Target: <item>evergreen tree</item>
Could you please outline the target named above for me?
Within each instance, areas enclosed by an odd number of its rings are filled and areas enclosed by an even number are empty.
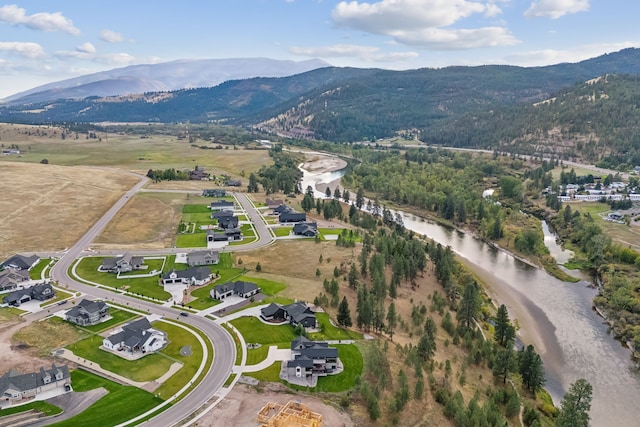
[[[255,173],[251,173],[249,179],[249,183],[247,189],[248,193],[255,193],[259,191],[258,185],[258,181],[257,177]]]
[[[355,263],[352,263],[348,275],[348,279],[349,287],[354,290],[357,289],[358,285],[358,274],[357,269]]]
[[[496,353],[493,365],[493,375],[501,379],[504,385],[505,384],[509,374],[516,371],[518,367],[518,363],[516,355],[512,348],[505,348],[500,350]]]
[[[338,186],[336,186],[336,187],[333,194],[334,199],[339,200],[341,198],[341,194],[340,190]]]
[[[308,194],[305,194],[302,200],[301,205],[302,209],[307,213],[314,209],[315,205],[315,201],[313,197]]]
[[[495,330],[494,339],[500,346],[504,347],[508,347],[512,345],[515,339],[515,327],[511,324],[506,306],[503,303],[498,309],[496,316],[495,326]]]
[[[466,285],[463,294],[458,311],[457,318],[461,326],[467,329],[471,329],[477,319],[480,307],[480,300],[476,282]]]
[[[435,337],[437,328],[436,324],[434,320],[430,315],[426,320],[425,323],[424,330],[427,335],[435,342]]]
[[[350,193],[346,188],[343,192],[342,196],[345,203],[349,204],[350,200]]]
[[[386,329],[389,335],[391,340],[393,340],[393,334],[397,324],[397,314],[396,312],[394,303],[392,302],[389,306],[387,313],[386,319],[387,321]]]
[[[327,198],[331,198],[331,190],[329,186],[327,186],[325,193],[325,194]]]
[[[346,327],[352,326],[352,321],[349,307],[348,302],[344,296],[342,300],[338,307],[337,320],[339,325]]]
[[[534,394],[542,388],[546,381],[544,374],[544,370],[543,363],[540,356],[536,352],[532,345],[528,345],[527,348],[522,350],[519,357],[519,371],[522,377],[523,383],[527,388],[529,390]]]
[[[570,389],[565,395],[561,403],[561,407],[555,424],[560,427],[588,427],[590,418],[589,413],[591,407],[592,395],[592,385],[584,379],[580,379],[571,385]]]
[[[356,196],[355,204],[358,209],[362,209],[362,208],[364,205],[364,191],[362,187],[358,188]]]
[[[424,333],[421,337],[418,344],[417,349],[417,353],[420,358],[424,361],[428,361],[434,356],[436,349],[436,344],[434,339],[428,334]]]

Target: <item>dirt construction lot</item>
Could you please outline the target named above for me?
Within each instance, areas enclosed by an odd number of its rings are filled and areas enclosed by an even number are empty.
[[[328,427],[350,427],[355,426],[348,414],[341,411],[317,398],[289,394],[285,392],[283,386],[277,384],[264,386],[259,393],[253,386],[241,385],[236,385],[228,396],[214,409],[195,424],[200,427],[233,426],[258,426],[257,419],[257,414],[266,403],[271,402],[285,404],[290,400],[299,401],[308,406],[313,411],[319,413],[323,416],[324,425]]]
[[[16,252],[48,251],[61,250],[74,244],[122,194],[138,181],[134,176],[120,172],[88,167],[66,167],[53,165],[0,162],[0,181],[6,189],[10,189],[0,201],[0,259]]]

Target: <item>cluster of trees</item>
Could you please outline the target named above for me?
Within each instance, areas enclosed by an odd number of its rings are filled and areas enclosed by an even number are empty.
[[[162,170],[157,170],[149,169],[146,175],[155,182],[166,180],[190,180],[190,172],[187,170],[177,170],[173,168]]]
[[[302,175],[301,171],[297,167],[298,161],[293,154],[282,151],[281,145],[277,145],[268,152],[273,160],[274,164],[269,166],[263,165],[258,172],[259,180],[267,194],[275,193],[280,191],[286,194],[289,194],[298,192],[298,183]],[[252,189],[256,189],[254,185]]]

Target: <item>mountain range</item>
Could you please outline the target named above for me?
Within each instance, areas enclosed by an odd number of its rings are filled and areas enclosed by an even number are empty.
[[[135,65],[81,76],[39,86],[7,97],[2,102],[17,104],[22,104],[63,99],[80,99],[93,96],[101,97],[151,92],[170,91],[187,88],[210,87],[229,80],[257,77],[282,77],[296,74],[331,65],[319,59],[300,61],[277,60],[265,58],[233,58],[230,59],[182,60],[153,64]]]
[[[499,65],[399,71],[368,69],[324,67],[285,77],[259,77],[229,80],[212,87],[108,97],[91,96],[87,98],[11,104],[0,108],[0,121],[30,123],[75,122],[179,122],[232,124],[292,138],[310,138],[336,142],[371,141],[400,134],[409,137],[417,136],[427,143],[508,150],[526,154],[541,152],[582,158],[615,166],[626,161],[631,152],[640,164],[640,141],[635,123],[640,123],[640,96],[637,79],[640,74],[640,49],[632,48],[576,63],[566,63],[542,67],[520,67]]]

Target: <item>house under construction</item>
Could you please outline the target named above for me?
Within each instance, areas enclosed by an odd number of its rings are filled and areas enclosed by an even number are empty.
[[[312,411],[305,405],[296,401],[290,401],[284,405],[272,402],[267,403],[258,413],[258,422],[261,427],[323,427],[323,422],[322,415]]]

